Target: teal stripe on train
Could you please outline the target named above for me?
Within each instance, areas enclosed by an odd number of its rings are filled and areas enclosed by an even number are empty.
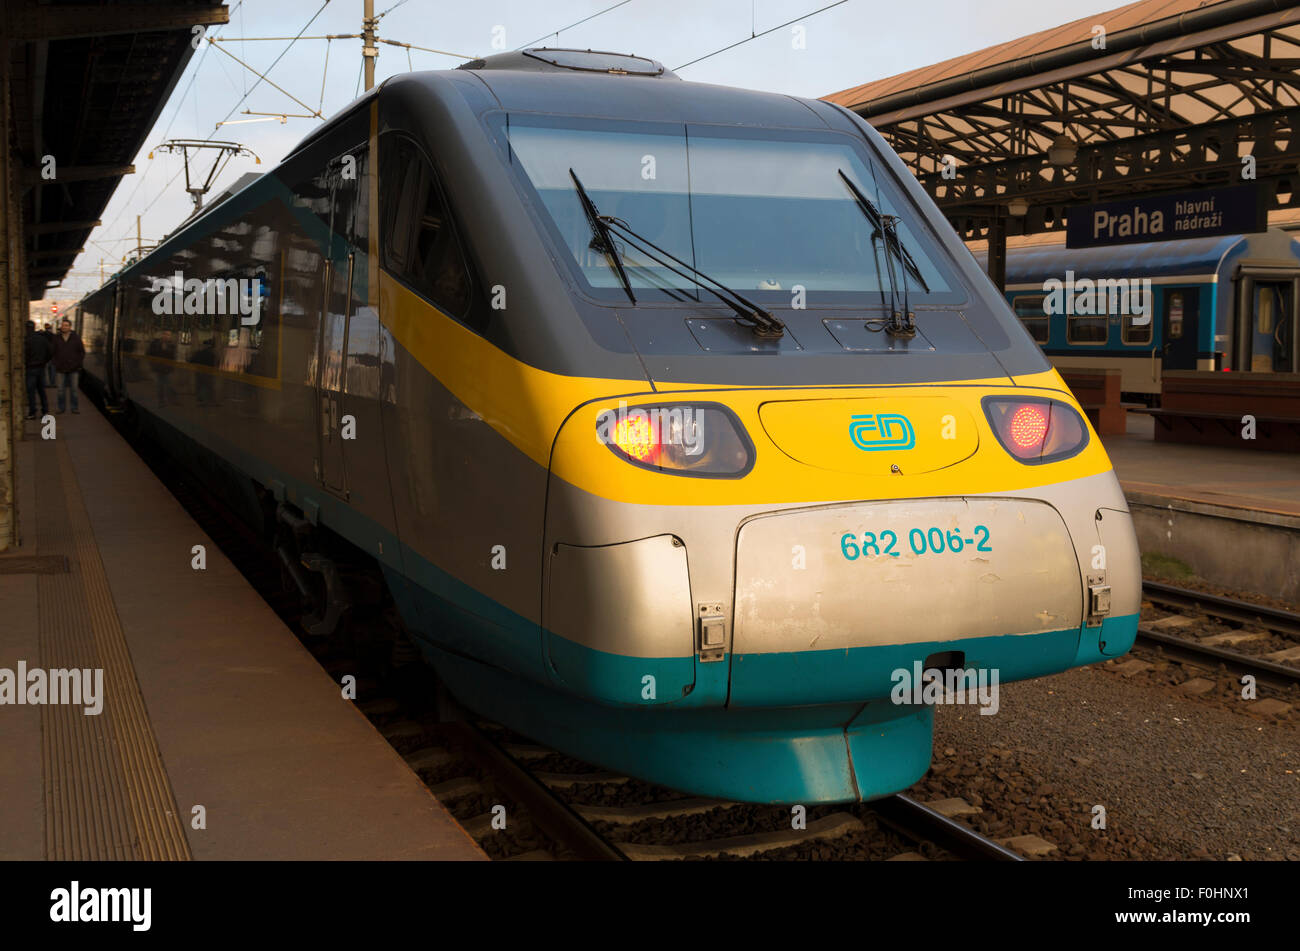
[[[733,706],[825,703],[888,696],[894,684],[894,670],[911,670],[914,662],[940,652],[963,651],[965,669],[996,671],[1000,683],[1052,674],[1074,666],[1096,662],[1128,650],[1136,635],[1138,615],[1105,619],[1101,628],[1074,628],[1030,635],[976,636],[953,641],[937,641],[828,650],[736,655],[733,659],[729,703]],[[1099,643],[1106,643],[1104,654]]]
[[[897,707],[888,701],[789,708],[694,709],[680,705],[643,709],[598,705],[579,697],[434,648],[429,658],[453,693],[485,717],[521,724],[531,738],[609,768],[698,796],[775,803],[849,802],[885,796],[916,781],[929,767],[932,739],[933,707]]]

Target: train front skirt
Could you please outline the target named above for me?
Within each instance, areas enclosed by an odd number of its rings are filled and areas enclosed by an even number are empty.
[[[467,706],[540,742],[604,767],[700,797],[779,804],[815,804],[872,800],[906,788],[927,772],[931,759],[934,708],[911,693],[901,703],[889,697],[869,701],[797,706],[691,708],[614,706],[596,703],[441,649],[421,639],[421,647],[453,694]],[[1129,650],[1137,632],[1137,615],[1107,618],[1102,625],[1037,634],[970,638],[957,641],[732,657],[733,664],[751,666],[750,675],[777,682],[820,677],[871,684],[900,670],[913,671],[918,645],[924,654],[962,650],[968,665],[999,672],[999,683],[1033,677],[1107,659]]]

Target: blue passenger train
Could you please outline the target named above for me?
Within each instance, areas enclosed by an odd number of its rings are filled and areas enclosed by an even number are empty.
[[[1298,363],[1297,309],[1300,304],[1300,243],[1278,228],[1262,233],[1070,250],[1060,244],[1012,249],[1008,252],[1005,296],[1019,319],[1059,370],[1088,367],[1121,369],[1125,397],[1150,402],[1159,394],[1164,370],[1219,370],[1294,373]],[[1047,313],[1052,281],[1087,290],[1086,282],[1142,282],[1150,280],[1150,310],[1145,314],[1123,313],[1109,295],[1089,312]]]

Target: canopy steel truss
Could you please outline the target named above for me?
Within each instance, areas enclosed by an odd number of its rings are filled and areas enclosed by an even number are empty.
[[[1229,0],[1198,7],[1198,0],[1146,0],[966,57],[825,97],[865,116],[893,146],[966,241],[1064,229],[1069,205],[1257,180],[1269,211],[1300,206],[1300,121],[1300,0]],[[1052,164],[1047,153],[1064,135],[1078,151],[1068,164]],[[1098,48],[1098,26],[1105,30],[1103,48]]]

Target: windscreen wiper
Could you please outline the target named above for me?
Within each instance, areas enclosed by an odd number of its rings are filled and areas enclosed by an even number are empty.
[[[594,203],[589,196],[574,170],[569,168],[570,174],[594,235],[590,245],[591,249],[608,255],[612,261],[630,301],[635,305],[636,299],[629,279],[608,227],[599,214]]]
[[[898,217],[882,213],[857,187],[841,168],[839,175],[852,194],[859,208],[875,228],[872,236],[873,252],[878,239],[884,244],[886,259],[886,274],[888,278],[890,296],[889,317],[886,328],[891,335],[911,338],[916,334],[914,313],[910,309],[909,289],[906,274],[911,273],[928,294],[929,288],[915,262],[902,243],[897,234]],[[895,256],[903,266],[903,307],[899,311],[893,263]],[[881,269],[877,258],[877,273]]]
[[[602,216],[601,220],[608,226],[618,229],[619,235],[635,247],[640,252],[679,276],[698,283],[732,309],[737,319],[751,324],[756,335],[767,338],[781,338],[784,334],[785,325],[777,316],[659,246],[631,228],[624,220],[610,216]],[[684,269],[686,273],[673,265],[670,261]]]
[[[895,255],[918,282],[927,294],[930,290],[918,266],[898,237],[896,227],[899,220],[897,216],[882,214],[870,200],[864,195],[841,169],[839,174],[853,195],[860,208],[873,225],[891,245]]]
[[[571,167],[570,172],[596,237],[593,241],[593,249],[602,251],[608,248],[630,298],[635,301],[621,258],[614,246],[611,228],[617,228],[620,236],[640,252],[679,276],[695,283],[706,282],[703,287],[731,308],[738,319],[752,325],[757,336],[769,338],[778,338],[784,335],[784,323],[772,313],[760,307],[725,285],[667,251],[634,230],[622,219],[600,214]],[[670,261],[684,269],[687,273],[674,266]]]

